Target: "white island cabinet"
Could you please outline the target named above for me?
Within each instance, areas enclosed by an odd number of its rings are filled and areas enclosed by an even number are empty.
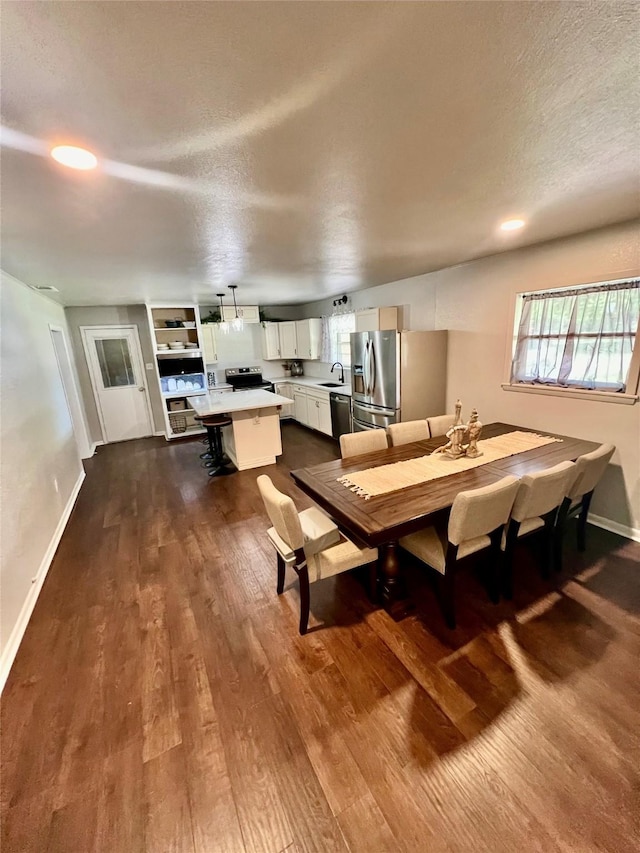
[[[214,415],[229,415],[233,424],[222,429],[225,451],[239,471],[274,464],[277,456],[282,453],[279,410],[281,406],[288,406],[293,403],[290,399],[262,389],[237,391],[232,394],[217,392],[213,392],[188,398],[188,404],[199,416]]]

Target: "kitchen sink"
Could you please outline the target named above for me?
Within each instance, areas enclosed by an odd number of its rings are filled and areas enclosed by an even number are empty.
[[[320,386],[334,388],[339,387],[343,387],[343,383],[327,382],[323,382],[325,383],[318,383]]]

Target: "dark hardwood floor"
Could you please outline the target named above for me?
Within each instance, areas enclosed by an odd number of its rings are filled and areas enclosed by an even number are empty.
[[[416,565],[409,565],[409,585],[420,604],[415,615],[397,624],[369,602],[359,578],[347,574],[312,586],[310,634],[297,635],[298,593],[290,576],[284,596],[277,598],[275,558],[265,536],[266,519],[251,470],[211,482],[199,465],[200,444],[149,439],[104,447],[87,465],[88,475],[5,688],[2,711],[2,852],[126,853],[280,851],[469,851],[636,851],[640,844],[640,546],[590,526],[587,554],[577,554],[573,534],[566,537],[565,573],[551,581],[540,580],[530,551],[518,550],[514,601],[491,606],[473,566],[459,574],[457,630],[445,629],[427,573]],[[310,504],[288,477],[289,469],[335,458],[336,443],[295,425],[286,425],[284,456],[266,472],[304,508]]]

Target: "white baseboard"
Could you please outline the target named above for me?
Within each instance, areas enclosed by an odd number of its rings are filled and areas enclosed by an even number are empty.
[[[100,446],[104,446],[105,442],[103,440],[100,440],[93,442],[91,446],[91,456],[93,456],[97,447]]]
[[[601,528],[640,543],[640,528],[630,527],[590,513],[588,516],[588,522]]]
[[[54,533],[45,553],[26,597],[20,613],[0,658],[0,693],[2,692],[24,634],[62,536],[74,506],[81,487],[86,475],[83,470],[77,480]]]

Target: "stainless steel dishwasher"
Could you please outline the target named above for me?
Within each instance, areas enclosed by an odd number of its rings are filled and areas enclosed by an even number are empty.
[[[330,395],[330,402],[332,429],[332,434],[335,439],[339,439],[340,435],[352,432],[351,413],[351,396],[333,392]]]

